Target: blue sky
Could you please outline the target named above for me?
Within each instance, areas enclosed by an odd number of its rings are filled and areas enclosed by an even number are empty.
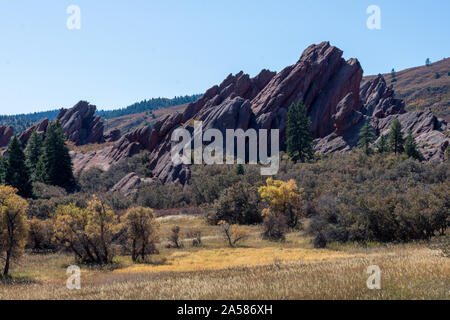
[[[255,0],[229,0],[225,1],[207,0],[40,0],[0,0],[0,114],[17,114],[71,106],[81,99],[87,100],[103,109],[123,107],[142,99],[199,93],[220,82],[230,73],[236,73],[242,70],[254,77],[263,68],[279,71],[286,66],[295,63],[308,45],[327,40],[344,51],[345,58],[358,57],[366,74],[389,72],[393,67],[397,70],[424,64],[426,58],[436,61],[450,55],[450,1],[384,0],[281,0],[277,1]],[[381,30],[370,30],[366,27],[367,7],[373,4],[381,8]],[[68,5],[78,5],[81,10],[81,30],[69,30],[66,26]]]

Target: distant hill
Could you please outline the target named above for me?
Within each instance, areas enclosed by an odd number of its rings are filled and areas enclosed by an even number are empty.
[[[109,119],[128,115],[132,114],[136,114],[148,111],[152,111],[160,109],[167,108],[179,105],[182,105],[196,101],[202,95],[198,94],[196,95],[184,96],[176,97],[172,99],[164,98],[155,98],[148,100],[144,100],[140,102],[136,103],[125,108],[108,111],[98,111],[97,113],[105,119]]]
[[[410,111],[419,111],[429,107],[436,116],[450,121],[450,58],[447,58],[434,63],[429,66],[424,66],[412,68],[396,72],[395,77],[398,81],[392,82],[392,74],[385,74],[383,75],[387,83],[394,85],[396,97],[404,100],[406,104],[406,108]],[[375,76],[368,76],[363,78],[363,82],[369,80]]]
[[[147,111],[139,113],[133,114],[128,114],[123,116],[107,119],[104,121],[105,131],[106,133],[112,129],[120,129],[123,134],[131,131],[135,129],[143,126],[148,125],[152,126],[153,124],[164,116],[171,113],[182,113],[187,105],[186,103],[182,105],[174,106],[151,111]]]
[[[173,99],[163,98],[155,98],[142,101],[121,109],[111,110],[106,111],[102,110],[97,111],[98,115],[105,119],[110,119],[124,116],[154,111],[161,109],[169,108],[174,106],[183,105],[197,100],[201,95],[197,94],[197,95],[174,97]],[[47,118],[51,120],[55,119],[59,112],[59,110],[49,110],[51,111],[46,111],[27,114],[9,115],[0,115],[0,126],[4,125],[7,126],[13,126],[16,133],[22,132],[44,118]]]
[[[46,111],[27,114],[9,115],[0,115],[0,126],[4,125],[7,126],[13,126],[16,133],[21,132],[25,130],[44,118],[55,119],[59,112],[59,110],[49,110],[51,111]]]

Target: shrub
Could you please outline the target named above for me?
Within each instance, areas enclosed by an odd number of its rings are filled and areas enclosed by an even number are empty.
[[[237,243],[244,240],[248,237],[247,233],[242,230],[241,230],[239,226],[235,224],[233,225],[228,223],[224,221],[220,221],[219,224],[224,235],[230,247],[235,247]]]
[[[168,240],[172,243],[168,245],[168,248],[174,248],[179,249],[185,247],[180,239],[181,228],[178,226],[176,226],[171,229],[171,233]]]
[[[48,185],[40,182],[34,182],[33,185],[33,192],[36,198],[41,199],[45,199],[58,198],[63,197],[67,195],[67,193],[65,189],[57,186]]]
[[[263,224],[264,230],[262,237],[269,240],[274,241],[285,241],[285,234],[288,228],[286,216],[270,212],[265,215]]]
[[[133,262],[139,261],[146,262],[146,255],[158,253],[156,247],[156,243],[158,240],[158,230],[159,226],[155,219],[152,208],[135,207],[128,210],[125,216],[122,218],[126,237],[125,248],[131,255]]]
[[[54,225],[55,233],[55,239],[62,245],[66,247],[74,253],[78,261],[82,263],[101,265],[111,263],[115,253],[112,247],[113,242],[119,235],[120,228],[117,214],[113,211],[96,197],[94,196],[86,209],[80,208],[73,204],[58,207],[56,214]]]
[[[303,190],[299,189],[293,179],[286,182],[269,178],[266,182],[266,186],[260,187],[259,192],[263,201],[268,203],[268,207],[262,211],[264,216],[270,213],[278,215],[283,215],[286,217],[288,226],[294,228],[298,226],[300,217],[304,216],[303,207],[304,204],[303,199]]]
[[[262,221],[262,217],[260,213],[260,199],[256,187],[244,182],[238,182],[238,183],[227,189],[224,192],[207,213],[207,220],[214,225],[223,220],[231,224],[248,224],[248,225],[260,223]]]
[[[35,217],[29,220],[29,227],[28,240],[27,247],[35,252],[38,252],[52,250],[52,251],[56,249],[56,245],[53,241],[54,234],[53,227],[50,220],[42,220]]]
[[[187,233],[187,237],[192,238],[192,243],[193,247],[198,247],[202,245],[202,234],[201,230],[197,229],[193,229],[195,230],[192,230]]]

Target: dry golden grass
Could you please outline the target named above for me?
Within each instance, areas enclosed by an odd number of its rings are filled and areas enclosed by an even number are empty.
[[[324,251],[311,248],[310,240],[299,233],[288,234],[287,243],[272,243],[259,239],[259,227],[248,227],[246,231],[252,236],[238,248],[227,248],[217,228],[206,225],[199,217],[166,217],[160,219],[162,234],[167,234],[172,226],[179,225],[185,230],[200,227],[206,236],[202,248],[192,248],[187,241],[184,249],[167,249],[161,244],[161,255],[153,257],[155,264],[133,265],[128,257],[117,257],[118,268],[114,270],[104,270],[82,267],[82,290],[72,292],[65,287],[66,276],[64,268],[73,263],[72,257],[65,255],[27,255],[14,269],[15,278],[14,282],[0,284],[0,299],[450,299],[450,260],[443,256],[441,251],[430,249],[428,244],[391,245],[387,246],[373,244],[365,247],[356,244],[334,245]],[[366,288],[366,270],[369,265],[378,265],[382,272],[382,289],[373,291]]]

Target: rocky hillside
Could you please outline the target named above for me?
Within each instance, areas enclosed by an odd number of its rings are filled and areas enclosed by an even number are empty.
[[[346,152],[356,146],[359,130],[365,123],[370,122],[378,135],[385,134],[393,120],[399,118],[406,132],[411,130],[427,160],[442,160],[450,140],[444,133],[447,128],[447,122],[438,120],[430,111],[418,112],[406,112],[404,101],[397,98],[394,91],[386,82],[384,77],[378,76],[362,80],[363,71],[357,59],[344,60],[342,51],[326,42],[308,47],[297,62],[278,73],[264,70],[253,79],[242,72],[235,75],[230,75],[219,85],[213,86],[197,101],[189,104],[183,112],[165,116],[153,125],[137,129],[125,135],[114,145],[101,150],[83,154],[74,152],[74,162],[76,170],[82,170],[95,166],[108,169],[110,165],[145,150],[150,151],[150,166],[155,178],[165,182],[177,182],[185,183],[190,177],[190,170],[188,166],[174,166],[170,158],[171,134],[178,127],[189,127],[193,119],[204,121],[203,129],[216,128],[224,132],[227,129],[279,129],[281,133],[281,142],[284,146],[288,107],[299,100],[304,100],[311,118],[317,153]]]
[[[60,122],[68,140],[77,146],[89,144],[98,144],[106,142],[114,142],[122,136],[119,130],[113,130],[108,135],[104,135],[104,126],[100,116],[95,116],[96,106],[92,105],[85,101],[80,101],[73,107],[69,109],[61,109],[56,118]],[[16,135],[25,147],[31,135],[35,131],[43,137],[45,137],[50,120],[46,118],[18,134]],[[0,126],[0,147],[7,146],[14,133],[13,127],[9,126]]]
[[[392,74],[384,74],[383,76],[388,84],[392,84],[394,88],[396,97],[404,100],[408,111],[423,111],[429,108],[437,116],[450,122],[450,57],[434,63],[429,66],[424,66],[407,69],[402,71],[396,72],[396,82],[392,82]],[[375,78],[377,76],[368,76],[363,78],[363,84]]]

